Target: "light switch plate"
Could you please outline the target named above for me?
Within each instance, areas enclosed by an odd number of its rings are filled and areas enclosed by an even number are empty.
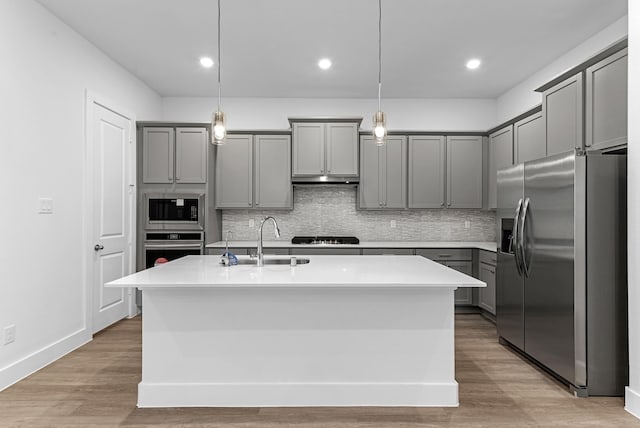
[[[470,220],[469,222],[468,220],[464,222],[464,225],[465,229],[470,229]]]
[[[52,214],[53,212],[53,199],[51,198],[47,198],[43,197],[38,200],[39,205],[38,212],[40,214]]]
[[[10,325],[4,328],[4,345],[7,345],[15,341],[15,333],[16,329],[15,325]]]
[[[249,219],[248,223],[248,227],[250,228],[254,228],[255,226],[255,224],[254,219]]]
[[[396,220],[391,220],[390,223],[390,228],[395,228],[397,227],[397,223]]]

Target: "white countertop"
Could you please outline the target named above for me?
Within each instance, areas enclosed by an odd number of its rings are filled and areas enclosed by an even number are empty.
[[[364,242],[362,241],[358,244],[293,244],[289,241],[279,240],[281,241],[263,241],[264,248],[366,248],[466,248],[475,248],[496,253],[497,247],[496,242],[476,241],[370,241]],[[236,247],[245,248],[256,247],[256,240],[249,241],[229,241],[229,247]],[[206,244],[206,248],[224,248],[226,242],[222,241]]]
[[[420,256],[315,256],[297,257],[311,259],[310,263],[293,267],[286,265],[267,265],[263,267],[252,265],[239,265],[227,267],[219,264],[220,257],[216,255],[206,256],[198,256],[194,255],[181,258],[125,277],[105,284],[112,287],[163,288],[189,288],[193,287],[222,288],[229,288],[265,286],[280,288],[331,287],[406,287],[413,288],[486,287],[483,282]],[[280,258],[284,256],[265,256],[265,259]]]

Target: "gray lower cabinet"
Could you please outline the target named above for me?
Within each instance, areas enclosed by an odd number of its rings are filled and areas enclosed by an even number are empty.
[[[388,136],[385,144],[381,146],[376,145],[372,136],[362,136],[360,143],[360,183],[358,187],[359,209],[399,209],[406,208],[407,204],[407,147],[406,136]]]
[[[583,147],[583,76],[581,72],[542,92],[543,94],[542,111],[546,144],[546,154],[549,156]]]
[[[468,275],[473,276],[472,249],[447,248],[435,249],[415,249],[416,254],[427,258]],[[455,292],[454,299],[456,305],[473,305],[473,288],[458,288]]]
[[[627,49],[624,49],[588,68],[586,72],[585,131],[585,143],[587,149],[598,150],[619,146],[627,143],[627,80],[628,58]]]
[[[497,208],[497,171],[510,166],[513,164],[513,126],[509,125],[493,133],[489,137],[489,146],[488,191],[488,208],[493,209]]]
[[[408,143],[408,208],[443,208],[445,204],[445,176],[446,144],[444,136],[409,136]]]
[[[216,147],[216,177],[215,184],[216,208],[231,208],[242,209],[255,208],[266,209],[281,208],[292,209],[291,162],[291,144],[289,135],[238,135],[227,135],[227,141],[224,145]]]
[[[416,251],[412,248],[365,248],[361,250],[363,255],[414,255]]]
[[[299,122],[291,120],[293,132],[293,168],[292,173],[293,177],[318,176],[322,175],[348,177],[358,177],[358,139],[359,121],[332,122],[304,121]]]
[[[544,124],[542,112],[537,112],[517,122],[513,125],[514,129],[514,164],[517,164],[546,157],[546,146],[544,134]]]
[[[142,145],[143,149],[142,158],[142,183],[205,183],[207,172],[207,129],[202,127],[144,127],[142,131]]]
[[[479,288],[479,296],[478,305],[483,309],[496,316],[496,254],[483,250],[479,250],[479,266],[478,273],[479,279],[487,284],[486,288]]]
[[[482,208],[483,202],[483,145],[481,136],[447,136],[446,141],[447,172],[446,189],[447,200],[446,204],[448,208]]]
[[[360,255],[362,251],[358,248],[310,248],[308,247],[302,248],[293,247],[291,250],[291,255]]]

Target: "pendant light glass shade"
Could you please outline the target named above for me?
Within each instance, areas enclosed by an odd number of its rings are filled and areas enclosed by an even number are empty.
[[[376,144],[380,146],[385,144],[387,132],[385,125],[385,115],[382,111],[378,111],[373,117],[373,127],[374,125],[373,134]]]
[[[212,141],[211,142],[216,145],[223,145],[225,142],[226,134],[225,117],[224,113],[220,111],[216,111],[213,115],[212,122],[212,130],[211,128]]]

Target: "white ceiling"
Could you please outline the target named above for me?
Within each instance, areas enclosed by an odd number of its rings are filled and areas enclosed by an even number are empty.
[[[627,13],[627,0],[382,0],[383,98],[494,98]],[[377,0],[222,0],[222,96],[253,97],[306,97],[377,98]],[[163,96],[217,96],[216,68],[203,69],[197,60],[202,56],[216,57],[217,0],[38,0],[42,5]],[[463,64],[471,57],[480,57],[484,64],[476,71],[468,71]],[[316,64],[321,57],[330,57],[334,65],[329,71],[321,71]]]

